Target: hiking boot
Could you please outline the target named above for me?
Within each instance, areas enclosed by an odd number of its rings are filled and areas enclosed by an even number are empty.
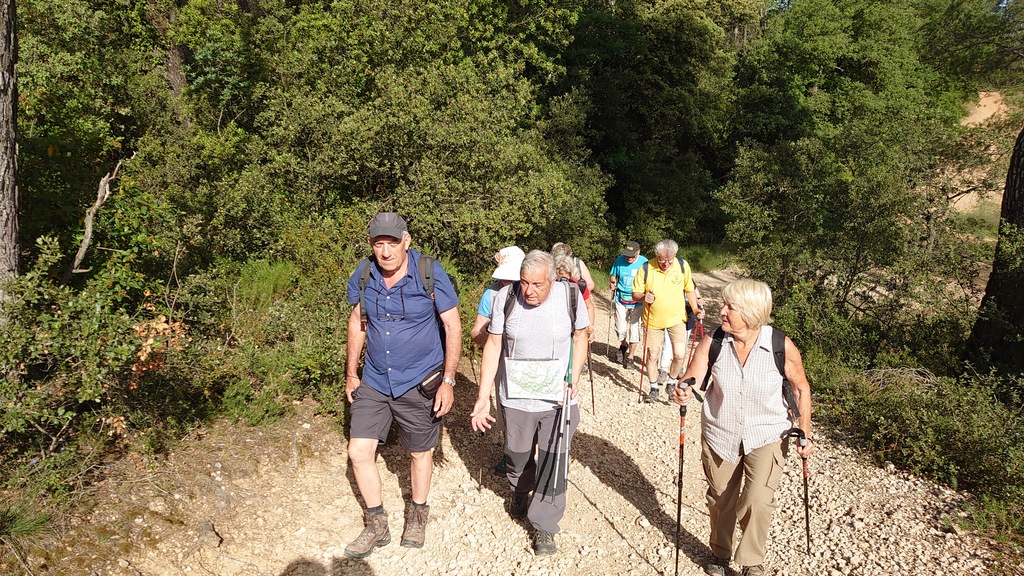
[[[659,370],[659,374],[657,380],[658,385],[662,385],[666,383],[668,379],[668,375],[667,371],[663,370]]]
[[[623,366],[628,369],[634,369],[636,366],[635,360],[631,355],[630,357],[625,360],[627,361],[624,361]]]
[[[729,560],[715,557],[712,563],[705,566],[705,572],[710,576],[726,576],[727,572],[727,567],[729,563]]]
[[[526,518],[528,509],[528,494],[519,494],[513,493],[509,505],[509,514],[514,519],[522,519]]]
[[[540,530],[537,530],[534,535],[534,540],[533,547],[536,556],[551,555],[555,554],[557,551],[557,546],[555,542],[554,534]]]
[[[404,529],[401,544],[401,546],[409,548],[422,548],[425,537],[425,528],[428,518],[429,506],[425,504],[421,505],[410,502],[406,509]]]
[[[766,573],[762,566],[763,565],[756,565],[754,566],[747,566],[743,567],[741,572],[741,576],[764,576]]]
[[[358,537],[345,548],[345,556],[352,558],[363,558],[369,555],[375,547],[387,545],[390,541],[390,536],[386,512],[374,513],[367,511],[363,513],[365,527]]]
[[[669,379],[664,383],[666,387],[666,393],[669,397],[672,395],[673,391],[677,384],[677,380],[673,379]]]
[[[494,471],[495,474],[504,476],[507,472],[507,464],[504,455],[495,466]]]
[[[624,364],[627,356],[628,350],[628,345],[622,343],[619,348],[619,352],[615,359],[615,360]]]
[[[647,397],[647,401],[650,403],[653,403],[657,401],[659,396],[659,388],[654,388],[652,387]]]

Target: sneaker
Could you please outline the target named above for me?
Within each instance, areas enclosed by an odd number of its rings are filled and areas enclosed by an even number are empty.
[[[650,403],[657,402],[659,395],[659,388],[651,388],[646,400]]]
[[[429,506],[425,504],[421,505],[411,502],[406,506],[405,523],[402,539],[401,546],[409,548],[422,548],[425,537],[425,527],[427,523],[429,510]]]
[[[554,534],[540,530],[537,530],[534,535],[534,542],[533,544],[535,556],[552,555],[557,552],[557,546],[555,542]]]
[[[625,360],[623,364],[624,367],[628,369],[634,369],[636,366],[634,358],[631,356]]]
[[[742,568],[741,576],[764,576],[766,573],[762,566],[763,565],[756,565],[754,566],[746,566]]]
[[[390,544],[390,536],[386,512],[376,513],[367,512],[363,514],[365,527],[358,537],[345,548],[345,556],[352,558],[363,558],[369,555],[375,548]]]
[[[522,519],[526,518],[528,509],[528,494],[518,494],[514,493],[511,498],[509,504],[509,514],[514,519]]]

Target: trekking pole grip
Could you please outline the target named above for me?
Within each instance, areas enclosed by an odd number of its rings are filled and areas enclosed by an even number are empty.
[[[694,377],[690,377],[682,381],[683,387],[690,387],[694,397],[698,402],[703,403],[704,399],[698,391],[696,385],[696,381]]]

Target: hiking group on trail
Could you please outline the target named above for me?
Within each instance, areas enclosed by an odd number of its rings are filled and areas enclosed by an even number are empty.
[[[693,397],[702,400],[701,460],[708,485],[706,496],[711,528],[707,574],[724,575],[733,559],[746,576],[766,574],[763,568],[769,529],[790,438],[798,438],[797,453],[803,458],[806,506],[807,457],[812,454],[810,389],[798,350],[789,338],[769,325],[772,308],[771,290],[766,284],[745,278],[728,284],[722,291],[721,327],[707,335],[703,329],[705,310],[688,263],[678,255],[678,244],[666,238],[653,247],[657,268],[641,255],[639,243],[628,241],[611,267],[609,287],[618,346],[613,360],[633,369],[635,350],[642,341],[639,394],[646,372],[650,388],[646,402],[656,403],[664,383],[670,400],[680,405],[679,497],[681,492],[686,406]],[[470,339],[483,347],[476,400],[470,415],[471,429],[481,434],[494,429],[504,434],[503,458],[495,469],[508,480],[507,512],[512,519],[529,521],[534,553],[540,557],[558,552],[555,536],[566,510],[569,464],[574,435],[579,424],[578,383],[588,367],[596,323],[591,272],[566,243],[558,243],[548,252],[508,246],[496,254],[495,282],[483,293]],[[391,541],[375,453],[395,421],[400,442],[410,453],[410,499],[406,507],[402,546],[418,548],[425,544],[433,449],[437,446],[442,417],[452,409],[454,378],[461,350],[462,333],[456,287],[437,260],[413,250],[405,221],[396,213],[378,213],[370,223],[368,237],[374,254],[360,263],[348,282],[348,302],[354,306],[348,325],[346,395],[351,405],[349,455],[357,486],[364,502],[364,530],[344,549],[347,556],[361,559]],[[678,575],[679,519],[677,510],[676,571]],[[497,404],[492,415],[492,389]]]

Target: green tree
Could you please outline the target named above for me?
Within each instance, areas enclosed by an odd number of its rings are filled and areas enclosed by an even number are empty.
[[[733,130],[739,152],[731,181],[718,195],[732,218],[729,236],[741,245],[754,274],[772,284],[782,304],[795,295],[808,296],[803,325],[789,328],[807,331],[808,342],[833,342],[831,352],[848,356],[861,348],[866,355],[848,360],[874,363],[882,352],[901,349],[916,338],[928,341],[935,333],[964,332],[971,293],[963,291],[973,270],[972,254],[955,248],[954,222],[928,216],[946,213],[929,205],[947,202],[945,195],[927,194],[922,187],[937,170],[936,159],[959,138],[962,91],[922,61],[913,31],[921,27],[924,17],[909,7],[869,0],[804,0],[770,15],[761,37],[742,52],[737,68],[737,108]],[[840,328],[833,322],[810,321],[819,312],[846,320],[863,346],[849,346],[850,341],[828,336]],[[920,363],[927,356],[933,368],[950,369],[941,357],[912,344]]]

